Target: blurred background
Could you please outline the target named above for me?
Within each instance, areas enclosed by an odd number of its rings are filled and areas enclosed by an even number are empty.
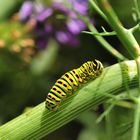
[[[99,32],[103,32],[102,26],[108,31],[112,31],[108,24],[99,16],[88,2],[87,0],[30,0],[26,1],[20,0],[0,0],[0,123],[1,125],[12,119],[20,114],[44,101],[51,87],[61,75],[68,71],[78,67],[85,62],[89,60],[98,59],[106,66],[108,66],[118,62],[116,58],[115,58],[106,50],[101,45],[93,36],[82,32],[83,31],[88,31],[87,25],[79,18],[78,14],[89,18],[91,22]],[[95,120],[102,111],[102,106],[95,110],[97,111],[92,111],[84,113],[77,119],[71,122],[43,139],[60,140],[84,140],[87,138],[92,140],[96,140],[98,128],[104,129],[104,124],[99,125],[95,124]],[[116,1],[110,0],[110,2],[115,11],[126,28],[130,28],[136,25],[135,16],[133,13],[133,2],[130,0],[118,0]],[[103,37],[120,52],[129,57],[126,51],[122,49],[122,45],[116,36],[111,36],[107,37]],[[140,36],[136,31],[135,36],[138,42],[140,43]],[[93,131],[91,132],[95,127],[97,127],[93,138]],[[94,125],[90,126],[89,122]]]

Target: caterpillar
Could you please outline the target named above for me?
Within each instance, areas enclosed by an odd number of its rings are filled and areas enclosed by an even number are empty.
[[[98,60],[95,59],[94,61],[88,61],[78,68],[70,71],[61,76],[52,87],[47,96],[45,104],[47,109],[50,110],[56,111],[59,107],[60,106],[62,101],[65,99],[75,91],[77,90],[77,88],[85,83],[87,83],[90,79],[94,79],[98,77],[102,72],[103,71],[103,67],[102,63]]]

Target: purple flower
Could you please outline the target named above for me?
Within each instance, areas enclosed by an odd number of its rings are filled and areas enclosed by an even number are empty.
[[[72,5],[75,11],[78,12],[83,15],[87,15],[88,13],[88,4],[87,0],[69,0],[69,1]]]
[[[36,4],[35,2],[27,1],[24,3],[19,13],[20,13],[21,21],[25,21],[27,22],[34,19],[36,21],[36,25],[33,31],[33,35],[35,36],[35,40],[38,47],[43,48],[47,45],[48,41],[52,38],[57,40],[59,43],[73,46],[77,46],[79,43],[77,36],[80,32],[86,28],[86,26],[84,22],[78,18],[77,13],[84,15],[87,15],[88,6],[86,0],[69,0],[68,2],[73,5],[74,10],[70,9],[67,7],[61,2],[55,2],[55,0],[54,0],[51,5],[52,6],[46,7],[44,6],[40,4],[41,5]]]
[[[26,21],[30,18],[31,14],[33,11],[33,2],[31,1],[26,1],[25,4],[24,2],[22,6],[19,14],[20,14],[20,19],[21,17],[22,21]]]
[[[79,42],[74,36],[72,33],[67,31],[68,32],[64,31],[57,31],[55,36],[58,41],[63,44],[67,44],[73,46],[75,46],[79,44]]]
[[[78,34],[83,30],[87,27],[86,26],[83,21],[77,19],[73,19],[67,23],[67,27],[70,32],[74,34]]]

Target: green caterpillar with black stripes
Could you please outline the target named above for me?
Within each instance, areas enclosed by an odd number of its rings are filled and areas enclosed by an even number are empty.
[[[102,73],[103,69],[103,67],[102,63],[98,60],[95,59],[94,61],[88,61],[78,68],[70,71],[61,76],[61,78],[57,80],[53,87],[51,89],[47,96],[45,104],[47,109],[50,110],[56,111],[59,107],[60,106],[62,101],[65,99],[75,91],[77,90],[77,88],[85,83],[87,83],[90,79],[94,79],[98,77]]]

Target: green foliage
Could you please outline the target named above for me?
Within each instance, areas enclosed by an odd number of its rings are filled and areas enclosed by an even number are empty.
[[[139,112],[140,105],[140,56],[139,40],[140,22],[140,2],[137,0],[112,1],[104,0],[89,0],[91,13],[90,17],[81,15],[77,12],[77,17],[84,21],[89,31],[83,31],[79,38],[81,45],[77,47],[67,47],[70,45],[61,45],[53,40],[47,42],[48,46],[44,49],[40,48],[35,44],[35,40],[38,34],[34,38],[30,31],[31,31],[33,25],[22,24],[16,19],[8,19],[15,11],[19,10],[20,6],[23,2],[23,0],[18,1],[16,0],[4,1],[0,0],[0,17],[1,21],[0,26],[0,93],[0,139],[5,140],[40,139],[44,137],[44,139],[71,139],[84,140],[86,139],[91,140],[140,140],[140,110]],[[73,95],[67,98],[56,112],[50,111],[45,108],[45,99],[50,89],[57,79],[66,72],[77,67],[88,60],[94,60],[95,58],[99,59],[104,65],[106,67],[100,77],[82,86],[82,87],[75,91]],[[83,125],[81,126],[75,137],[68,126],[64,126],[68,129],[58,129],[61,127],[74,120]],[[50,6],[53,1],[44,0],[35,0],[40,3]],[[95,26],[91,23],[91,19],[95,14]],[[65,2],[66,5],[74,10],[72,6]],[[23,112],[29,106],[30,110]],[[56,129],[59,134],[53,133]],[[20,116],[14,119],[12,119],[20,114],[22,114]],[[68,132],[70,136],[65,136]],[[133,61],[128,60],[133,58]],[[115,66],[111,64],[116,63]]]

